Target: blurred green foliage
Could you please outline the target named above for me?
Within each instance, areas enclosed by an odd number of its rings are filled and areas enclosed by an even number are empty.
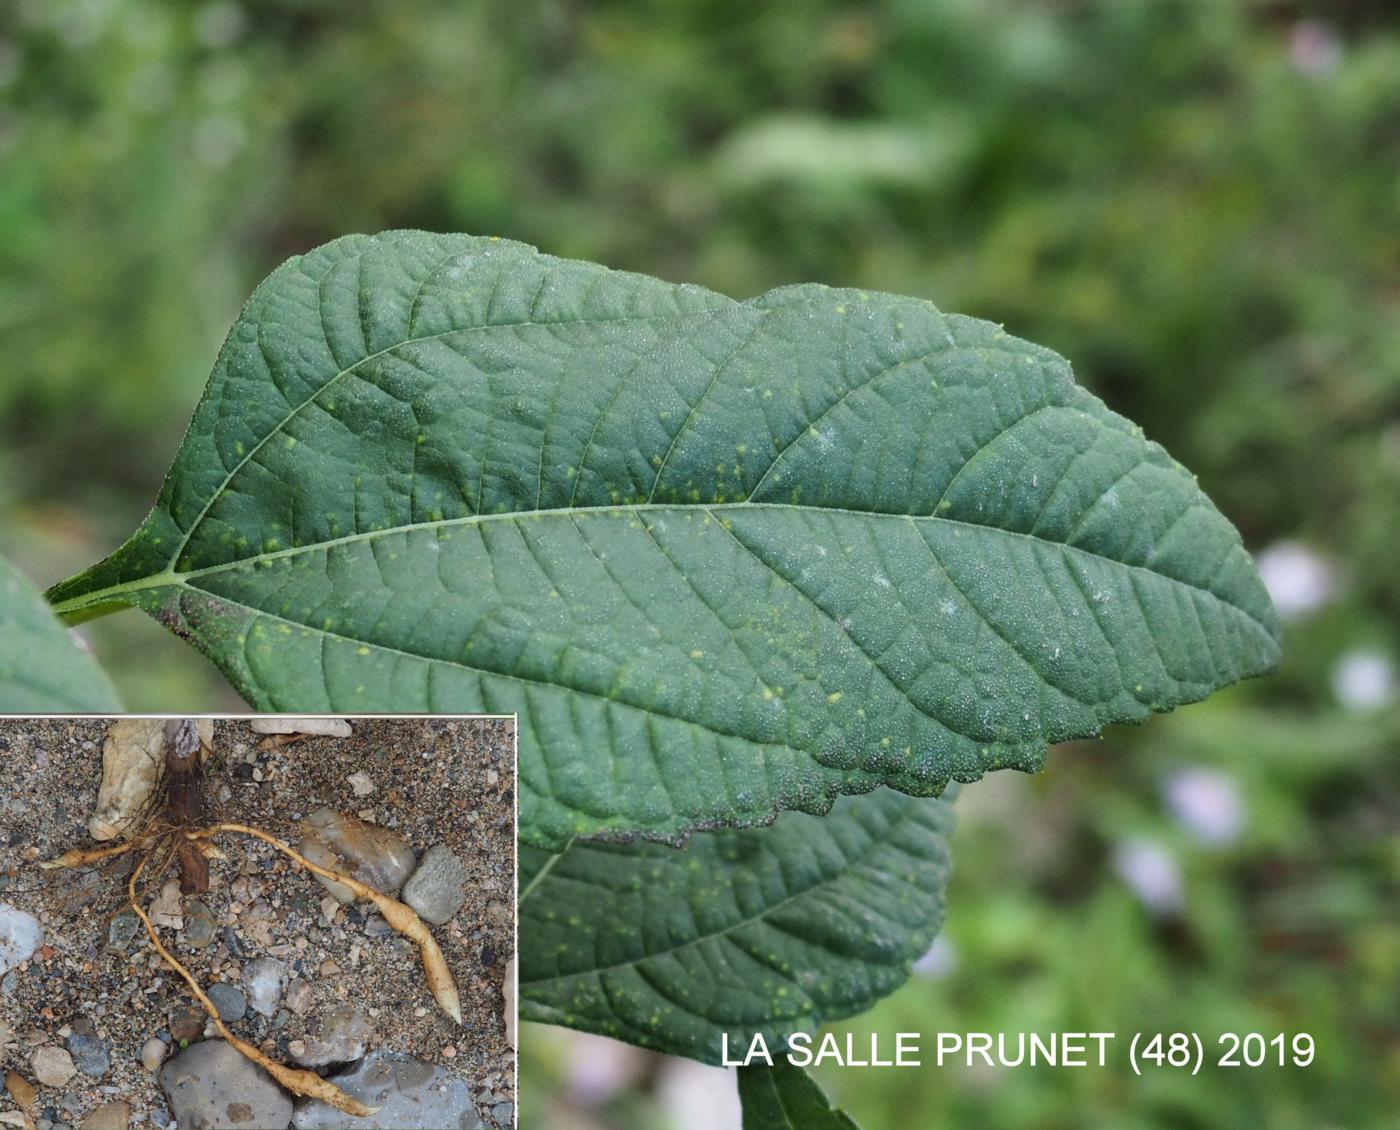
[[[1312,548],[1329,582],[1291,619],[1282,674],[1093,747],[1061,751],[1044,775],[969,788],[949,935],[957,967],[942,979],[918,980],[861,1023],[891,1029],[1311,1029],[1320,1041],[1316,1067],[1134,1079],[1124,1071],[824,1073],[823,1083],[868,1126],[973,1125],[992,1127],[1390,1126],[1400,1103],[1400,727],[1393,690],[1400,608],[1400,12],[1379,0],[1305,4],[1236,0],[900,0],[758,4],[734,0],[434,4],[419,0],[9,0],[0,10],[0,542],[42,584],[95,560],[144,515],[240,301],[281,258],[348,231],[410,226],[510,235],[552,250],[745,295],[803,279],[920,294],[1061,350],[1088,384],[1189,464],[1256,550],[1286,538]],[[133,707],[188,710],[236,703],[212,669],[132,612],[85,628]],[[1219,770],[1243,798],[1245,831],[1215,846],[1189,837],[1163,797],[1172,773],[1195,765]],[[1179,870],[1182,905],[1154,913],[1114,871],[1125,845],[1146,843]],[[657,1116],[643,1085],[588,1109],[562,1107],[579,1124],[647,1125]],[[567,1073],[547,1046],[526,1046],[526,1103]],[[1343,670],[1359,654],[1371,657],[1369,694],[1349,689]]]

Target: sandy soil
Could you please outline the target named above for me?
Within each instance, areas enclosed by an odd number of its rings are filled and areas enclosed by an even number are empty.
[[[374,821],[401,834],[420,856],[434,843],[445,842],[469,868],[468,902],[449,924],[433,928],[462,995],[465,1025],[459,1029],[437,1009],[423,981],[415,947],[393,934],[370,936],[380,923],[360,903],[326,918],[323,888],[270,847],[242,836],[218,841],[228,858],[213,862],[207,902],[219,933],[209,948],[192,949],[175,930],[162,930],[163,939],[206,986],[220,979],[238,984],[241,964],[260,955],[280,958],[311,986],[312,1001],[302,1016],[285,1009],[270,1020],[251,1011],[231,1029],[286,1063],[288,1044],[314,1033],[318,1018],[340,1003],[360,1003],[372,1021],[370,1047],[387,1046],[458,1073],[467,1081],[486,1124],[508,1123],[515,1099],[514,1054],[504,1038],[502,981],[514,944],[514,723],[509,719],[357,719],[351,738],[317,737],[261,753],[246,718],[218,720],[206,793],[212,819],[250,823],[282,836],[295,836],[295,821],[322,806]],[[77,846],[93,846],[84,826],[96,799],[106,721],[99,719],[0,720],[0,900],[39,917],[45,929],[44,948],[0,984],[0,1073],[12,1069],[34,1083],[29,1059],[37,1045],[63,1044],[74,1023],[86,1018],[110,1050],[111,1067],[97,1079],[80,1072],[61,1087],[40,1087],[30,1113],[41,1122],[76,1125],[93,1108],[117,1098],[130,1102],[132,1127],[169,1123],[166,1099],[139,1056],[151,1036],[167,1036],[193,1001],[139,930],[125,955],[109,948],[109,926],[125,905],[126,859],[81,872],[43,873],[35,864]],[[375,789],[357,797],[347,777],[367,773]],[[15,1109],[8,1095],[0,1095],[0,1109]]]

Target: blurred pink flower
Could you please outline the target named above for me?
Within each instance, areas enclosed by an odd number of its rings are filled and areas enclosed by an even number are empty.
[[[1196,841],[1209,847],[1225,847],[1237,840],[1247,824],[1247,813],[1244,799],[1234,777],[1222,771],[1201,767],[1190,767],[1173,773],[1168,779],[1164,788],[1167,805],[1175,821]]]
[[[1397,697],[1397,683],[1395,667],[1388,655],[1376,649],[1358,648],[1347,652],[1341,656],[1333,670],[1331,682],[1334,694],[1341,705],[1354,712],[1365,712],[1381,709],[1394,703]]]
[[[734,1069],[711,1067],[688,1059],[674,1058],[666,1061],[658,1085],[658,1098],[669,1115],[668,1123],[678,1130],[688,1130],[692,1127],[704,1127],[716,1130],[740,1130],[742,1117],[738,1096]]]
[[[569,1046],[565,1057],[568,1094],[573,1101],[582,1106],[597,1106],[640,1079],[646,1068],[647,1053],[641,1049],[615,1040],[584,1033],[564,1032],[559,1038]]]
[[[1181,910],[1185,903],[1184,887],[1179,867],[1171,853],[1161,845],[1144,839],[1131,839],[1120,843],[1114,852],[1112,862],[1114,870],[1147,909],[1161,916],[1169,916]]]
[[[1289,38],[1289,56],[1296,71],[1308,75],[1325,75],[1335,70],[1341,59],[1342,43],[1333,26],[1320,20],[1304,19],[1293,25]]]
[[[1335,570],[1332,564],[1301,543],[1290,541],[1280,541],[1268,547],[1257,555],[1258,571],[1280,616],[1289,619],[1314,611],[1330,601],[1336,590]]]
[[[940,935],[934,941],[928,951],[913,964],[912,971],[918,977],[929,980],[942,980],[955,971],[959,963],[958,955],[953,943],[944,936]]]

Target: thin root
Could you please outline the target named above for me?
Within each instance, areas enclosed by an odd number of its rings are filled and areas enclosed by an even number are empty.
[[[284,1087],[295,1094],[319,1099],[354,1117],[365,1117],[376,1113],[379,1108],[370,1107],[351,1097],[333,1084],[308,1070],[288,1067],[272,1060],[255,1047],[232,1034],[222,1020],[217,1008],[190,972],[163,945],[150,918],[137,901],[136,888],[139,877],[150,856],[141,859],[128,880],[128,900],[131,907],[141,920],[156,952],[181,976],[196,999],[208,1014],[222,1037],[244,1056],[264,1069]]]
[[[222,823],[184,833],[190,840],[202,840],[222,832],[237,832],[258,838],[285,854],[305,869],[326,879],[341,883],[350,888],[356,896],[373,902],[387,923],[395,930],[418,944],[426,980],[435,1000],[447,1015],[460,1025],[463,1021],[459,994],[441,951],[427,926],[411,907],[349,876],[313,863],[283,841],[257,828],[237,823]]]

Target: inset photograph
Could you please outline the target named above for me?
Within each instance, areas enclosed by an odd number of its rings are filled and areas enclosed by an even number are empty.
[[[126,1128],[506,1128],[515,1125],[515,721],[509,717],[261,717],[0,718],[0,839],[0,1060],[5,1078],[0,1124],[34,1130]]]

